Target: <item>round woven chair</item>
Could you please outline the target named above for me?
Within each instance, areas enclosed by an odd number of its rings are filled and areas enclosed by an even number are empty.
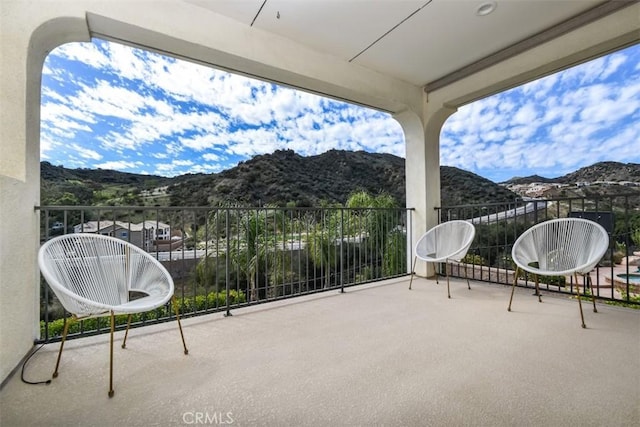
[[[412,268],[409,289],[411,289],[416,263],[418,259],[426,262],[437,263],[462,260],[466,255],[474,239],[476,230],[473,224],[469,222],[460,220],[454,220],[439,224],[426,232],[416,243],[414,260]],[[444,265],[446,273],[448,298],[451,298],[449,280],[448,266]],[[466,273],[465,267],[465,277],[467,280],[468,288],[471,289]],[[438,283],[438,276],[436,272],[436,283]]]
[[[173,304],[185,354],[188,354],[180,321],[179,312],[174,295],[174,283],[168,271],[154,258],[148,253],[132,244],[117,238],[87,233],[78,233],[56,237],[46,242],[41,246],[38,256],[38,263],[43,276],[66,311],[72,314],[72,321],[106,316],[110,317],[110,362],[109,397],[113,397],[113,338],[115,326],[115,315],[122,314],[129,315],[122,348],[125,348],[132,314],[150,311],[165,305],[173,298]],[[57,377],[62,352],[71,321],[67,321],[65,325],[53,377]]]
[[[578,218],[563,218],[546,221],[535,225],[525,231],[516,241],[512,249],[512,258],[516,266],[516,270],[508,310],[511,311],[513,296],[519,272],[521,270],[534,274],[537,299],[542,302],[539,290],[539,276],[574,276],[575,278],[579,308],[583,328],[586,328],[581,302],[578,275],[585,276],[590,283],[590,273],[602,258],[609,247],[609,237],[607,231],[600,225],[594,221]],[[592,291],[593,310],[597,312],[595,301],[595,293]]]

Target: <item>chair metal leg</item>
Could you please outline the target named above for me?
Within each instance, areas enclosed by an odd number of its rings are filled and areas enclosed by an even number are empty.
[[[576,284],[577,297],[579,306],[580,314],[581,316],[582,328],[586,328],[586,325],[584,321],[583,309],[582,309],[580,293],[580,287],[577,273],[574,273]]]
[[[514,282],[513,282],[511,294],[509,303],[508,310],[510,313],[511,309],[512,301],[516,284],[518,276],[519,270],[521,270],[517,266],[514,275]]]
[[[539,288],[539,277],[536,273],[535,278],[535,295],[537,295],[540,303],[542,302],[541,298],[541,294]]]
[[[465,277],[467,281],[469,291],[471,289],[470,287],[470,283],[468,278],[468,274],[466,264],[464,267],[465,275]]]
[[[109,388],[108,395],[110,398],[114,396],[113,383],[113,343],[115,324],[115,315],[113,311],[111,311],[110,316],[110,363],[109,384]]]
[[[590,276],[590,273],[586,273],[588,274],[586,275],[589,285],[592,295],[593,310],[595,314],[597,312],[595,297],[595,291],[593,288],[593,283]]]
[[[412,289],[412,285],[413,277],[415,272],[415,268],[417,260],[417,256],[415,256],[414,259],[413,266],[411,271],[411,275],[409,289],[410,290]]]
[[[175,296],[176,295],[173,295],[172,300],[172,304],[173,304],[176,317],[179,329],[183,344],[184,352],[185,356],[186,355],[188,354],[188,350],[185,341],[183,331],[181,325],[179,312],[177,300]]]
[[[54,372],[52,375],[52,378],[56,378],[58,375],[59,364],[61,359],[61,356],[66,339],[68,332],[68,331],[70,324],[73,320],[73,318],[69,318],[65,323],[64,329],[58,354]]]
[[[448,265],[445,261],[445,268],[447,284],[448,297],[449,299],[451,298],[450,291],[449,276],[448,267],[447,269]]]
[[[127,324],[123,341],[121,348],[125,349],[126,347],[126,341],[128,336],[128,332],[129,330],[132,317],[132,314],[129,314],[128,317]]]

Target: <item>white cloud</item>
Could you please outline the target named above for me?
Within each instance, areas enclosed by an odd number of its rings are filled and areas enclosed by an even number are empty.
[[[73,99],[67,100],[55,102],[52,100],[44,103],[41,107],[41,120],[50,123],[50,127],[52,125],[66,129],[86,130],[90,130],[87,124],[92,124],[96,123],[95,117],[89,112],[85,113],[79,108],[74,108],[73,103]],[[64,126],[59,126],[59,121],[64,121]]]
[[[625,63],[627,59],[626,55],[619,53],[615,53],[607,58],[607,64],[601,75],[601,78],[605,79],[613,74]]]
[[[179,140],[180,144],[185,147],[197,151],[201,151],[217,147],[225,147],[228,143],[228,139],[223,138],[219,135],[209,134],[203,135],[197,135],[193,137],[189,138],[180,138]]]
[[[58,143],[54,141],[46,134],[42,134],[40,140],[40,155],[42,160],[47,160],[51,158],[48,152],[55,150],[58,145]]]
[[[266,129],[260,128],[255,129],[245,129],[229,134],[229,142],[227,150],[231,153],[242,156],[249,157],[260,154],[271,153],[277,150],[287,148],[285,144],[279,140],[277,134]]]
[[[110,67],[112,63],[111,58],[107,57],[97,45],[92,43],[67,43],[56,48],[50,55],[66,58],[65,59],[82,63],[94,68],[98,69]],[[109,46],[116,44],[107,44]]]
[[[194,172],[193,168],[198,169],[202,169],[202,166],[195,166],[194,162],[190,160],[175,160],[168,163],[158,163],[155,165],[156,169],[155,168],[154,174],[165,176],[174,176],[190,172]]]
[[[137,119],[139,112],[147,105],[147,99],[142,95],[135,91],[113,85],[105,80],[100,80],[95,87],[90,87],[82,84],[80,93],[73,99],[69,101],[80,110],[91,112],[95,115],[131,121]]]
[[[182,174],[187,173],[203,173],[207,174],[220,172],[225,169],[220,164],[211,164],[203,163],[201,164],[196,164],[192,166],[186,171],[178,172]]]
[[[83,147],[75,143],[70,145],[70,149],[71,148],[77,152],[80,157],[88,159],[96,160],[100,160],[103,156],[94,150],[84,147]]]
[[[131,48],[117,43],[106,43],[109,61],[109,65],[113,72],[122,77],[133,80],[145,80],[150,77],[148,67],[142,59],[146,56],[140,50]]]
[[[110,161],[99,163],[95,165],[96,168],[105,169],[125,170],[130,169],[134,169],[145,165],[141,162],[134,162],[122,160],[117,161]]]
[[[202,155],[202,159],[209,162],[217,162],[223,159],[223,157],[217,154],[213,153],[206,153]]]
[[[515,124],[529,125],[535,122],[538,116],[537,110],[533,104],[527,103],[520,108],[513,116],[511,122]]]

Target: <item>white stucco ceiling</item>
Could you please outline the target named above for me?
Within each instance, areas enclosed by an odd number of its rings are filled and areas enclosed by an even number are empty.
[[[315,50],[405,81],[420,86],[434,82],[481,60],[551,29],[558,25],[563,26],[568,21],[605,3],[601,0],[496,0],[493,13],[478,17],[477,10],[486,0],[183,0],[216,13],[234,19],[248,26],[282,36]]]

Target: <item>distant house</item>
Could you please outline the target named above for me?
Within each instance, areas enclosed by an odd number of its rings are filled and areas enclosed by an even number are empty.
[[[133,223],[121,221],[103,220],[105,221],[90,221],[80,224],[74,226],[74,233],[95,233],[107,236],[110,236],[125,240],[147,251],[156,250],[156,246],[163,242],[167,242],[167,247],[172,249],[181,246],[181,240],[173,239],[173,245],[170,244],[172,235],[170,225],[157,221],[146,221],[139,223]]]
[[[140,224],[145,228],[150,230],[154,230],[152,238],[155,240],[167,240],[171,239],[171,227],[167,224],[157,221],[147,220]]]
[[[147,220],[142,223],[146,229],[152,230],[152,244],[148,250],[155,251],[166,251],[175,250],[183,246],[183,233],[178,230],[172,230],[169,225],[158,221]]]

